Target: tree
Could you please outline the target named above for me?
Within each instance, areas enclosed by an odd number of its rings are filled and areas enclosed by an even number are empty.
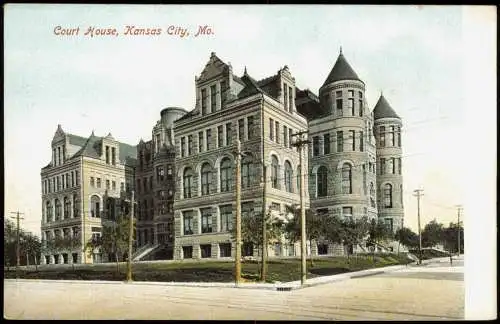
[[[26,257],[26,262],[28,266],[29,264],[29,255],[33,256],[33,258],[36,270],[37,270],[38,261],[37,256],[41,255],[41,251],[42,247],[41,241],[39,237],[30,232],[23,232],[22,236],[24,244],[24,249]]]
[[[321,215],[309,209],[305,210],[306,222],[306,240],[312,243],[314,239],[316,241],[325,236],[326,215]],[[296,208],[293,206],[286,206],[286,213],[292,216],[285,225],[285,231],[289,240],[295,242],[301,240],[301,212],[300,208]],[[313,257],[312,253],[310,253],[310,266],[313,267],[314,266]]]
[[[41,254],[41,245],[40,238],[35,235],[20,228],[19,236],[20,264],[24,264],[29,265],[29,257],[32,256],[35,264],[37,264],[37,256]],[[4,265],[9,266],[16,264],[17,260],[17,225],[12,221],[6,218],[4,225]]]
[[[419,242],[418,235],[411,230],[411,229],[404,227],[399,229],[398,229],[395,235],[396,240],[402,244],[403,245],[409,248],[418,248],[419,244]]]
[[[367,239],[369,232],[369,223],[366,217],[362,217],[364,218],[358,219],[349,218],[341,220],[341,225],[343,236],[344,247],[347,248],[347,253],[348,259],[350,254],[350,247],[360,244]]]
[[[426,224],[422,232],[422,246],[425,247],[432,247],[439,243],[443,243],[444,241],[444,229],[443,224],[438,223],[435,219],[430,222]]]
[[[462,226],[459,227],[457,223],[451,222],[449,226],[443,229],[443,241],[446,249],[452,253],[458,252],[458,231],[460,227],[460,250],[462,254],[464,250],[464,230]]]
[[[382,241],[393,238],[394,236],[391,230],[387,225],[382,222],[375,219],[371,219],[369,227],[369,236],[367,245],[373,247],[373,260],[375,260],[375,254],[376,246]]]
[[[263,253],[262,238],[262,222],[263,220],[261,212],[251,212],[241,217],[241,239],[244,244],[250,244]],[[273,216],[270,211],[265,214],[266,230],[266,240],[268,244],[280,239],[283,229],[283,222]],[[234,241],[236,238],[236,229],[234,225],[231,231],[231,236]]]

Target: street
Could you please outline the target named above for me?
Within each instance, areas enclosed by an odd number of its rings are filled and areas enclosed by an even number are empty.
[[[405,320],[460,320],[464,318],[464,271],[463,260],[453,260],[452,266],[443,260],[420,266],[411,266],[399,271],[352,279],[289,291],[278,291],[255,289],[180,287],[161,285],[141,285],[121,283],[103,284],[24,281],[4,280],[4,317],[11,319],[175,319],[202,320]]]

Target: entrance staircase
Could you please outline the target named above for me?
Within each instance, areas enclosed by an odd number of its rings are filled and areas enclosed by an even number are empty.
[[[158,244],[154,244],[156,245],[150,244],[146,244],[137,250],[132,256],[132,261],[139,261],[143,259],[158,248],[159,247],[162,245]]]

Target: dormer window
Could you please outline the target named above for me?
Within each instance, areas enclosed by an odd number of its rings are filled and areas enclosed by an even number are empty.
[[[116,148],[114,147],[113,146],[111,150],[112,152],[112,157],[111,155],[112,159],[110,160],[112,160],[112,164],[115,165],[116,165]]]
[[[288,87],[285,82],[283,85],[284,91],[284,107],[285,111],[288,111]]]
[[[110,164],[110,151],[109,149],[110,147],[106,145],[105,148],[105,154],[106,164]]]
[[[211,102],[211,111],[209,112],[215,112],[216,110],[217,99],[216,94],[216,85],[212,85],[210,88]]]
[[[207,93],[206,89],[202,89],[201,92],[201,103],[202,115],[206,115],[207,113]]]

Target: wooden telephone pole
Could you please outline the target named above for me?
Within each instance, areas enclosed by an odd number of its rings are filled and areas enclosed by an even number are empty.
[[[127,267],[127,281],[130,282],[132,281],[132,252],[133,232],[134,210],[135,205],[134,192],[132,189],[131,196],[131,207],[129,219],[129,237]]]
[[[457,213],[458,221],[457,219],[458,241],[458,256],[460,256],[461,244],[461,235],[460,218],[462,209],[463,209],[461,205],[457,205]]]
[[[235,168],[236,176],[235,180],[236,182],[236,213],[235,217],[236,219],[235,223],[236,229],[236,239],[235,262],[235,285],[239,284],[241,280],[241,161],[241,144],[240,140],[237,140],[236,157],[235,164],[236,164]]]
[[[267,179],[267,166],[263,162],[263,191],[262,214],[262,251],[261,274],[261,281],[265,282],[266,278],[266,274],[267,252],[267,231],[266,216],[267,210],[266,205]]]
[[[306,233],[305,200],[304,174],[303,157],[303,147],[309,143],[305,135],[307,135],[308,131],[302,131],[291,135],[298,138],[292,145],[298,148],[299,155],[300,171],[300,201],[301,223],[301,285],[305,284],[307,272],[306,265]]]
[[[421,231],[420,212],[420,199],[423,195],[422,191],[424,190],[422,189],[417,189],[413,191],[415,192],[414,196],[418,197],[417,198],[417,206],[418,226],[419,246],[419,264],[423,263],[422,262],[422,238]]]
[[[16,214],[16,218],[11,216],[12,219],[16,219],[17,227],[17,232],[16,237],[17,235],[16,252],[16,279],[19,278],[20,255],[20,219],[25,219],[19,216],[25,214],[18,211],[15,212],[11,212],[11,214]]]

